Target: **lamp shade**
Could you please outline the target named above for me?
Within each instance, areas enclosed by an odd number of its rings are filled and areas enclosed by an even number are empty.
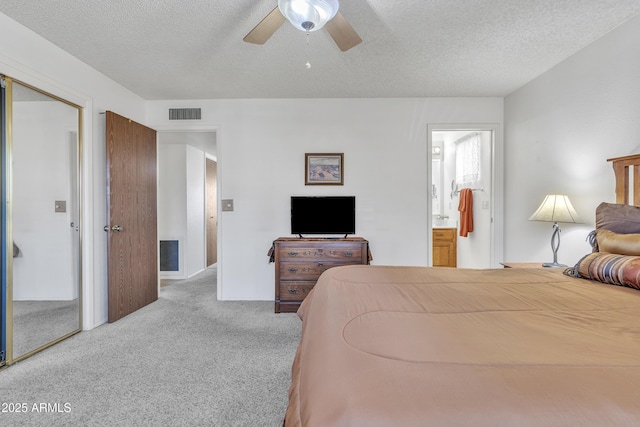
[[[566,195],[547,195],[540,206],[538,208],[529,218],[529,220],[538,221],[572,223],[582,223],[577,213]]]
[[[334,18],[339,8],[339,0],[278,0],[278,6],[281,12],[291,23],[295,27],[303,31],[315,31],[322,28],[327,22]]]

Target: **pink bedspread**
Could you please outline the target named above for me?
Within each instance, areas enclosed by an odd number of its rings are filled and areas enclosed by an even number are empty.
[[[286,426],[615,426],[640,426],[640,291],[567,277],[558,269],[513,269],[475,270],[410,267],[350,266],[333,268],[324,273],[298,312],[303,320],[303,333],[293,366]]]

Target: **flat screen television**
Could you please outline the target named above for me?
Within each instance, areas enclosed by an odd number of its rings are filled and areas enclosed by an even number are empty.
[[[301,236],[304,235],[332,235],[337,234],[344,235],[355,234],[355,196],[291,196],[291,233]]]

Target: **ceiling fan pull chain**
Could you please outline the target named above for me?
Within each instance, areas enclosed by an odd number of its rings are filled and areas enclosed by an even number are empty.
[[[311,64],[309,60],[310,50],[310,42],[309,37],[310,33],[308,30],[306,33],[306,46],[307,60],[305,64],[306,69],[310,69],[311,68]]]

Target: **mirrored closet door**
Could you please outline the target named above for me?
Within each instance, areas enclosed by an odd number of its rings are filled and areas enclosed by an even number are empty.
[[[5,114],[3,158],[3,184],[6,194],[6,211],[3,218],[6,267],[3,272],[6,283],[6,307],[3,322],[6,338],[6,363],[11,364],[63,339],[79,331],[81,327],[81,307],[80,172],[81,109],[75,105],[5,77]]]

